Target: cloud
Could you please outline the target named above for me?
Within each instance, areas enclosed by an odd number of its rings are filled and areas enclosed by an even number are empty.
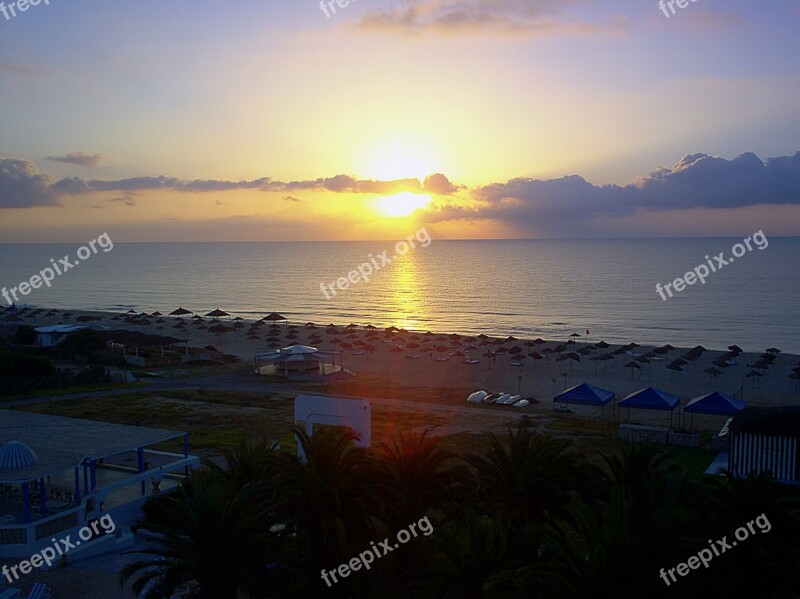
[[[618,22],[609,26],[593,24],[567,15],[564,8],[584,4],[586,0],[404,0],[398,7],[370,12],[356,26],[363,30],[396,33],[415,36],[427,33],[442,35],[457,35],[481,33],[535,37],[558,34],[567,35],[584,35],[619,30]]]
[[[457,192],[457,191],[462,188],[450,182],[446,176],[440,173],[436,173],[426,177],[423,183],[424,190],[439,195],[451,195]]]
[[[520,229],[576,232],[582,226],[610,218],[628,217],[642,211],[659,212],[700,209],[726,209],[760,205],[800,205],[800,151],[793,155],[768,159],[765,163],[753,153],[745,153],[731,160],[700,153],[687,155],[670,168],[659,167],[652,173],[628,185],[595,185],[576,175],[547,180],[519,178],[474,189],[475,206],[440,206],[430,211],[427,216],[434,221],[466,219],[489,219],[502,221]]]
[[[549,235],[556,236],[611,232],[616,235],[643,233],[652,223],[685,221],[689,225],[697,212],[723,214],[720,210],[743,209],[763,205],[786,206],[789,211],[800,204],[800,153],[763,160],[749,152],[732,159],[701,153],[688,154],[670,167],[657,166],[654,171],[626,185],[596,185],[576,174],[552,179],[516,178],[468,190],[452,182],[443,173],[435,173],[424,179],[403,179],[388,181],[361,179],[342,174],[333,177],[281,182],[267,177],[250,180],[232,181],[208,179],[185,180],[167,176],[145,176],[114,180],[91,180],[75,177],[62,179],[54,183],[29,161],[0,158],[0,208],[57,206],[59,197],[100,193],[119,196],[110,200],[134,207],[137,193],[148,191],[170,191],[182,193],[216,193],[239,190],[280,193],[285,202],[299,203],[298,192],[319,192],[388,195],[404,191],[433,194],[439,198],[430,209],[417,211],[417,219],[423,222],[489,222],[527,236]],[[293,220],[297,215],[287,206]]]
[[[45,158],[45,160],[58,162],[82,166],[94,166],[100,162],[104,157],[100,154],[93,154],[82,152],[73,152],[63,156],[49,156]]]
[[[33,162],[17,159],[7,159],[0,156],[0,208],[26,208],[42,206],[61,206],[57,200],[57,194],[52,188],[50,176],[39,172]]]
[[[117,191],[133,192],[138,191],[169,190],[178,192],[195,193],[221,192],[240,190],[255,190],[267,192],[289,192],[301,190],[324,190],[340,193],[363,193],[388,194],[403,191],[423,191],[422,183],[417,179],[405,179],[389,181],[359,180],[347,175],[342,174],[333,177],[289,182],[274,181],[269,178],[262,178],[249,181],[199,180],[187,181],[172,177],[158,176],[145,176],[116,180],[87,180],[76,177],[64,178],[52,185],[55,192],[63,194],[81,194],[94,192]]]
[[[130,207],[136,207],[136,198],[129,196],[123,196],[112,198],[107,201],[112,202],[117,202],[122,203]]]
[[[434,174],[425,179],[424,183],[415,178],[384,181],[367,179],[362,180],[343,174],[332,177],[284,182],[265,177],[252,180],[233,181],[209,179],[184,180],[165,176],[141,176],[115,180],[86,179],[79,177],[65,177],[53,183],[48,175],[38,173],[32,162],[7,159],[6,185],[20,186],[19,177],[29,178],[28,185],[38,185],[38,191],[26,199],[25,194],[32,191],[12,193],[10,187],[0,203],[0,208],[21,207],[40,205],[59,205],[56,200],[59,196],[78,195],[106,192],[119,192],[128,195],[146,191],[171,191],[183,193],[216,193],[241,190],[251,190],[292,194],[298,191],[325,191],[343,193],[388,195],[405,191],[421,193],[426,191],[443,195],[449,195],[462,188],[453,184],[443,174]],[[82,162],[87,165],[101,159],[100,155],[74,153],[63,157],[48,157],[48,160],[69,161],[76,164]],[[283,198],[288,201],[301,201],[290,194]],[[11,170],[18,172],[12,179]]]

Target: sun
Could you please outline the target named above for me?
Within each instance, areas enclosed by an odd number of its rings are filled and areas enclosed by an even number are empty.
[[[432,200],[431,196],[426,194],[417,194],[410,192],[403,192],[378,198],[375,201],[375,208],[377,212],[383,216],[395,218],[408,216],[416,210],[426,208]]]
[[[436,149],[436,145],[431,141],[411,136],[403,136],[389,139],[383,138],[363,148],[359,163],[360,167],[357,171],[367,178],[388,181],[415,178],[421,180],[433,173],[442,171],[437,165],[441,164],[441,152]]]

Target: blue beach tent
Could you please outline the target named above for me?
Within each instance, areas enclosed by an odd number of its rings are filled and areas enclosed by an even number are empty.
[[[595,387],[586,383],[584,383],[566,390],[553,398],[553,403],[567,403],[603,407],[614,399],[615,395],[613,392]]]

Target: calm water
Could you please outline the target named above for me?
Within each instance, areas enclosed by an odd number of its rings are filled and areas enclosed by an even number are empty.
[[[384,250],[394,253],[394,242],[131,244],[116,244],[111,252],[97,254],[55,279],[51,287],[34,290],[24,299],[28,304],[57,307],[114,310],[170,311],[179,305],[203,313],[217,307],[248,317],[276,310],[298,321],[372,324],[450,332],[562,338],[573,332],[591,331],[590,339],[705,346],[719,349],[735,342],[747,350],[760,350],[773,345],[800,354],[800,320],[797,313],[800,290],[800,238],[771,238],[767,249],[752,251],[665,302],[655,291],[656,282],[668,283],[722,250],[729,259],[732,245],[742,239],[705,238],[672,240],[559,241],[433,241],[426,247],[418,247],[376,273],[369,282],[360,281],[327,300],[319,284],[332,282]],[[54,245],[0,245],[0,286],[13,287],[68,253],[72,261],[80,244]]]

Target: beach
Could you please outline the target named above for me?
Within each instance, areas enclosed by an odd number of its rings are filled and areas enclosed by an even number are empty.
[[[128,314],[74,310],[29,309],[20,313],[20,320],[3,326],[90,325],[104,331],[128,330],[141,334],[172,337],[172,341],[188,339],[188,345],[196,351],[211,346],[217,358],[236,356],[245,369],[252,363],[254,354],[295,345],[305,345],[337,353],[333,361],[354,375],[331,383],[331,387],[353,396],[380,397],[375,381],[384,380],[387,384],[448,390],[446,403],[463,403],[469,393],[479,390],[517,394],[532,401],[526,408],[496,407],[511,413],[539,413],[553,410],[553,396],[583,382],[614,392],[618,401],[637,390],[652,386],[680,397],[682,407],[692,398],[716,391],[757,406],[781,406],[797,404],[799,380],[791,378],[800,361],[799,357],[770,347],[761,353],[731,350],[679,347],[658,351],[661,346],[612,344],[605,348],[602,339],[576,332],[566,339],[525,339],[488,337],[476,331],[474,335],[460,335],[438,332],[377,329],[361,323],[293,323],[286,320],[254,321],[233,316],[205,317]],[[669,425],[671,417],[674,426],[718,429],[722,422],[720,418],[682,415],[680,408],[673,413],[644,410],[615,410],[616,401],[601,411],[596,407],[569,406],[576,416],[614,418],[624,421]],[[163,362],[159,354],[149,361],[147,370],[159,372],[159,364],[167,364],[170,354],[167,350]],[[171,355],[176,362],[186,346],[179,342]],[[126,353],[136,354],[137,347],[126,347]],[[405,399],[415,401],[412,392]]]

